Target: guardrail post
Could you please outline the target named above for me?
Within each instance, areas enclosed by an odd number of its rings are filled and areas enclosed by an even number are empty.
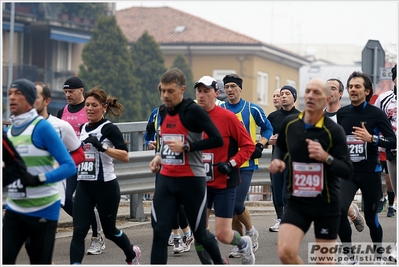
[[[137,194],[131,194],[130,197],[130,219],[134,219],[142,221],[145,219],[143,204],[143,194],[141,193]]]

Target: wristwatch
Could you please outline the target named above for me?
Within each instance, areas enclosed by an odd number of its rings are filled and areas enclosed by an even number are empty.
[[[325,161],[326,164],[331,165],[333,163],[334,159],[334,157],[330,155],[329,154]]]
[[[372,135],[372,143],[377,143],[378,141],[378,136],[374,135]]]
[[[229,161],[230,164],[233,168],[237,166],[237,164],[235,160],[236,159],[233,159]]]
[[[102,147],[104,151],[104,152],[108,150],[109,146],[105,143],[102,143]]]
[[[183,147],[183,151],[185,152],[189,152],[190,149],[189,146],[188,142],[184,142]]]
[[[39,181],[43,183],[46,181],[46,177],[44,173],[39,173],[41,174],[38,174]]]

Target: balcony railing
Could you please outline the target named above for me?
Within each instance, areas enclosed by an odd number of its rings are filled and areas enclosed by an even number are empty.
[[[94,27],[98,19],[101,15],[113,14],[108,5],[98,6],[94,6],[95,3],[15,3],[15,15],[20,17],[33,18],[38,21],[52,21],[67,22],[85,26]],[[3,3],[3,18],[8,17],[11,12],[11,3]],[[92,11],[89,11],[91,7]],[[83,5],[85,6],[78,6]]]

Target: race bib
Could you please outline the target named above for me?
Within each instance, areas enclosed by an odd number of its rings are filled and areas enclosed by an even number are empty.
[[[347,135],[347,142],[350,155],[350,160],[351,158],[352,162],[359,162],[367,159],[367,142],[365,142],[361,140],[357,140],[354,135]]]
[[[19,178],[12,183],[7,186],[7,188],[8,196],[13,199],[21,199],[26,197],[26,189],[22,184]]]
[[[293,162],[293,196],[302,197],[315,197],[321,193],[323,189],[323,163],[303,163]]]
[[[169,147],[165,142],[167,143],[168,141],[173,140],[177,138],[181,140],[183,143],[184,139],[184,136],[180,134],[164,134],[163,136],[162,134],[161,151],[160,149],[162,160],[162,164],[177,165],[184,165],[185,161],[184,152],[182,153],[177,152],[177,153],[171,151]]]
[[[85,161],[79,164],[78,170],[77,173],[78,173],[77,178],[79,180],[96,180],[96,160],[95,153],[85,153]]]
[[[212,153],[203,153],[202,156],[203,161],[206,173],[206,181],[213,181],[214,179],[213,167],[214,159],[214,154]]]

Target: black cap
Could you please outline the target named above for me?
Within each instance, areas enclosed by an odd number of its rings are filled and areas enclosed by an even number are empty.
[[[226,75],[223,79],[223,81],[224,85],[230,82],[236,83],[238,87],[239,86],[242,90],[242,86],[243,82],[242,78],[235,74],[228,74],[230,75]]]
[[[75,89],[84,88],[84,86],[83,82],[79,77],[75,76],[70,76],[72,77],[66,78],[68,79],[64,82],[63,89]]]
[[[31,81],[24,78],[20,79],[14,80],[10,88],[17,88],[25,97],[28,103],[29,103],[32,107],[37,97],[37,91],[34,83]]]
[[[297,92],[295,88],[289,85],[285,85],[280,89],[280,93],[283,90],[289,90],[293,96],[294,99],[294,103],[297,99]]]

